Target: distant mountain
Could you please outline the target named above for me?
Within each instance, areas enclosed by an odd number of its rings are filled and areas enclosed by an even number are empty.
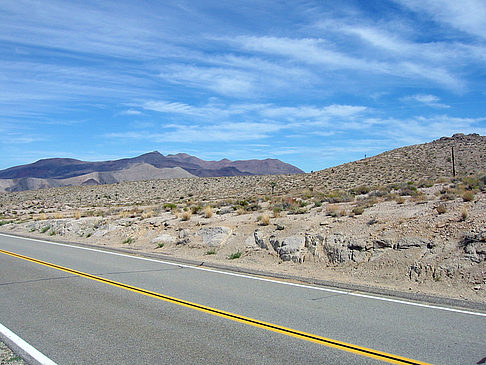
[[[165,156],[155,151],[132,158],[128,158],[110,161],[90,162],[65,158],[59,158],[43,159],[30,164],[12,167],[4,170],[0,170],[0,191],[18,191],[70,185],[91,185],[153,179],[232,176],[257,175],[293,174],[303,173],[303,171],[292,165],[283,162],[277,159],[234,161],[225,159],[218,161],[206,161],[184,153]]]

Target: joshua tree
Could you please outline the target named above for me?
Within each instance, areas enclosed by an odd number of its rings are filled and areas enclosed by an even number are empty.
[[[277,184],[276,182],[271,182],[270,184],[272,191],[272,195],[274,194],[274,190]]]

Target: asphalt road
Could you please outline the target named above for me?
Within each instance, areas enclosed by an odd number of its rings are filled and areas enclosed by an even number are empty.
[[[229,364],[377,364],[383,362],[373,358],[233,320],[80,276],[0,252],[0,322],[58,364]],[[434,364],[486,364],[486,317],[472,313],[462,313],[356,296],[335,292],[254,279],[109,253],[0,235],[0,249],[26,256],[176,298],[265,322],[399,356]]]

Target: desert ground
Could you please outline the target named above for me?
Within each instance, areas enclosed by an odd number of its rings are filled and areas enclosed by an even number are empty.
[[[368,187],[363,185],[345,190],[321,190],[308,186],[313,174],[301,175],[179,179],[132,182],[109,185],[68,187],[12,193],[0,195],[0,231],[46,239],[67,241],[153,254],[173,258],[326,281],[472,301],[486,304],[486,177],[466,176],[461,178],[413,181]]]

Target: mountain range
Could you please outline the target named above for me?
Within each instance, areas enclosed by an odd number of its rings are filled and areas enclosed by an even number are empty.
[[[109,161],[90,162],[66,158],[57,158],[43,159],[33,163],[0,170],[0,190],[9,192],[72,185],[94,185],[115,183],[125,181],[130,181],[155,179],[235,176],[252,175],[266,175],[295,174],[304,173],[299,168],[276,159],[231,161],[225,158],[219,161],[206,161],[184,153],[164,156],[158,150],[135,157]]]

